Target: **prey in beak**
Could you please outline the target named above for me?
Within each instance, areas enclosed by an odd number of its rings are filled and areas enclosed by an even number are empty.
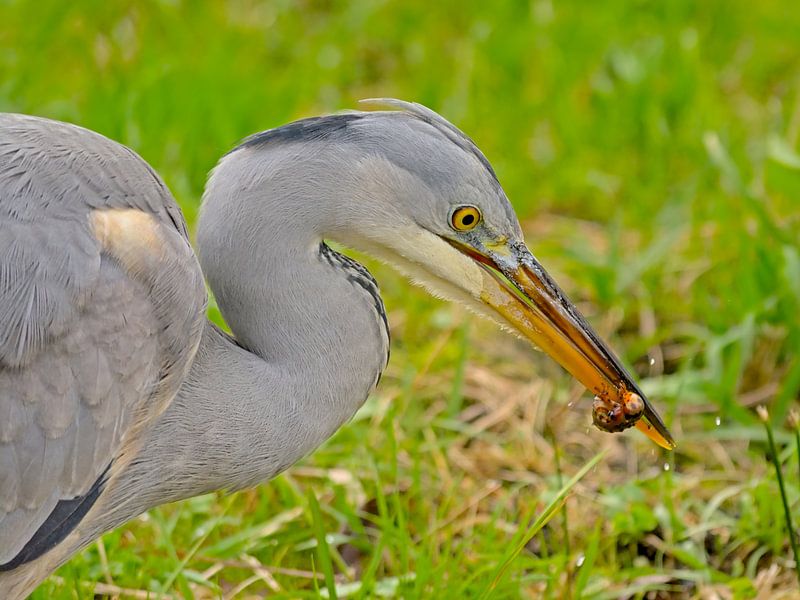
[[[659,415],[616,356],[594,331],[585,319],[523,243],[510,241],[484,242],[476,232],[469,232],[460,241],[445,238],[448,243],[483,267],[484,277],[480,299],[495,310],[510,326],[547,353],[595,395],[593,407],[593,423],[605,432],[618,432],[634,426],[663,448],[674,449],[675,442]]]

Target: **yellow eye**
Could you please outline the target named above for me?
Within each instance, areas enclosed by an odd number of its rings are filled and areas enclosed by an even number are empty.
[[[471,230],[479,224],[481,220],[481,213],[477,207],[471,206],[463,206],[455,209],[452,214],[451,219],[451,224],[454,229],[458,231],[467,231]]]

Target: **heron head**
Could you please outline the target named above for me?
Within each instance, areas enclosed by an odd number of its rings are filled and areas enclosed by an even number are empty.
[[[470,139],[439,115],[419,105],[392,100],[380,101],[401,111],[376,113],[371,127],[370,135],[361,140],[371,149],[353,170],[359,177],[358,191],[366,196],[355,205],[369,205],[368,217],[357,226],[361,214],[350,214],[339,230],[338,241],[378,256],[439,296],[460,302],[511,329],[540,347],[597,396],[594,407],[595,424],[605,431],[618,431],[635,425],[660,446],[670,449],[675,445],[663,421],[622,364],[526,247],[517,217],[488,162]],[[381,127],[380,118],[386,119],[386,127]]]

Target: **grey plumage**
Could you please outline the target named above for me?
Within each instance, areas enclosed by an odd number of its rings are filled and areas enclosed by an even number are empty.
[[[11,563],[60,502],[85,495],[125,449],[133,430],[143,427],[162,411],[183,380],[200,335],[205,299],[201,273],[188,243],[186,228],[179,209],[160,179],[131,151],[92,132],[59,123],[18,115],[0,116],[0,383],[0,565]],[[110,248],[104,248],[90,228],[93,211],[132,208],[153,216],[167,251],[157,270],[128,270]]]
[[[206,294],[180,211],[159,177],[133,152],[99,135],[71,125],[16,115],[0,115],[0,588],[8,598],[23,597],[51,571],[99,535],[156,505],[219,489],[238,490],[274,476],[317,447],[354,414],[378,382],[389,354],[389,331],[377,284],[363,266],[326,245],[326,239],[373,254],[440,296],[455,300],[536,341],[604,399],[635,384],[605,362],[610,353],[552,293],[537,263],[525,248],[519,223],[488,161],[469,138],[436,114],[418,105],[387,101],[396,111],[342,114],[305,120],[252,136],[222,158],[208,181],[197,233],[199,262],[233,335],[226,334],[203,318]],[[476,210],[467,231],[456,228],[452,215],[466,205]],[[658,419],[645,399],[645,418]],[[596,359],[592,343],[606,353]]]

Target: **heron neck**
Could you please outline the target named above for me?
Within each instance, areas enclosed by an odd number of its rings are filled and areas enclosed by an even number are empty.
[[[376,285],[363,267],[330,249],[311,233],[300,236],[298,223],[269,224],[272,235],[251,246],[252,229],[236,238],[239,245],[206,234],[204,269],[221,310],[233,332],[233,338],[209,322],[206,326],[194,363],[178,395],[145,440],[140,454],[126,477],[131,481],[141,480],[146,472],[159,474],[150,493],[138,490],[140,502],[175,500],[218,489],[239,489],[269,479],[315,449],[356,413],[377,382],[388,357],[388,331]]]

